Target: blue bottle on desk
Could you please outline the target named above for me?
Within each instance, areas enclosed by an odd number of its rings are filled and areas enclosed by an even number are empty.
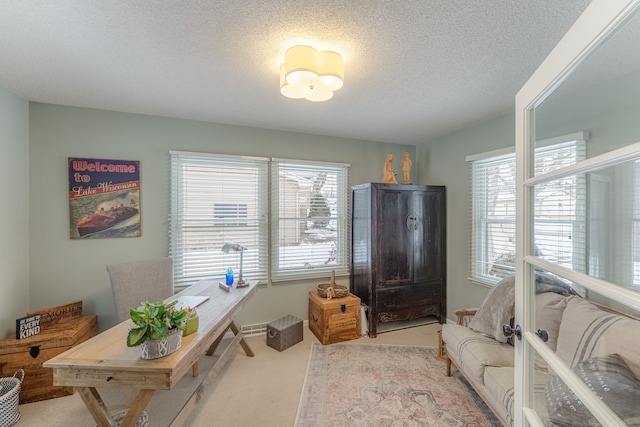
[[[226,273],[226,285],[228,286],[232,286],[234,281],[234,275],[232,270],[233,269],[229,267]]]

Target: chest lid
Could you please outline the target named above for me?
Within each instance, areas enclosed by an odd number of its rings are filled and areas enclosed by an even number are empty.
[[[336,298],[327,299],[320,296],[315,291],[311,291],[309,294],[311,300],[316,304],[321,306],[325,310],[330,310],[335,308],[339,308],[344,305],[349,308],[357,307],[359,310],[360,302],[360,298],[350,293],[346,297]]]
[[[70,347],[84,339],[87,335],[93,336],[97,330],[97,316],[91,316],[77,317],[55,323],[51,323],[42,328],[41,333],[19,340],[13,335],[4,339],[0,340],[0,355],[10,354],[22,352],[28,352],[33,346],[39,346],[41,350],[52,348],[65,347]]]

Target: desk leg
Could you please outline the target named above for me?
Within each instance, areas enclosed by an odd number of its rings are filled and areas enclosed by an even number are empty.
[[[95,387],[77,387],[76,389],[99,427],[112,427],[114,425],[109,417],[105,404]],[[140,390],[134,402],[120,425],[122,427],[134,427],[143,411],[151,399],[154,394],[155,390]]]
[[[200,385],[196,389],[170,424],[170,427],[178,427],[185,426],[192,411],[201,399],[206,389],[214,380],[221,371],[236,349],[242,342],[242,334],[237,334],[223,351],[210,369]],[[249,347],[250,355],[247,353],[248,356],[253,356],[253,353]]]
[[[250,347],[244,338],[243,336],[240,341],[240,344],[248,357],[254,357],[254,354],[255,355]],[[237,336],[240,332],[234,322],[231,322],[230,327],[233,333]]]
[[[231,322],[229,326],[214,342],[210,347],[206,353],[208,357],[209,356],[213,355],[220,343],[223,339],[225,334],[228,329],[231,329],[233,333],[236,337],[240,335],[240,344],[244,350],[246,355],[249,357],[254,357],[254,353],[242,335],[237,327],[234,322]]]
[[[123,427],[135,427],[138,420],[143,411],[146,407],[153,396],[156,390],[143,389],[139,391],[137,396],[132,405],[127,412],[127,413],[120,426]]]
[[[94,387],[77,387],[76,389],[90,412],[99,427],[110,427],[113,425],[110,420],[104,402],[98,392]]]
[[[222,340],[223,340],[225,334],[228,329],[228,328],[222,333],[221,333],[219,337],[215,340],[207,351],[206,354],[208,356],[212,356]]]

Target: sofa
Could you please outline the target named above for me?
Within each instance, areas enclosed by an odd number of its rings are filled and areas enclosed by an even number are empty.
[[[591,387],[593,391],[628,425],[640,427],[640,343],[640,320],[614,311],[582,298],[563,282],[548,276],[536,275],[535,312],[536,328],[547,330],[548,338],[546,345]],[[505,427],[513,425],[514,387],[514,348],[509,338],[505,336],[502,326],[513,321],[514,278],[509,276],[496,285],[477,309],[456,310],[457,322],[444,324],[441,333],[443,353],[446,358],[446,374],[451,376],[451,367],[456,367]],[[599,425],[574,394],[547,365],[542,357],[535,354],[534,401],[537,412],[547,426],[580,426]]]

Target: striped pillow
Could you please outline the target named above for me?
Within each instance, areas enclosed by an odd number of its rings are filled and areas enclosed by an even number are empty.
[[[574,371],[591,389],[599,398],[629,426],[640,426],[640,420],[640,383],[630,371],[627,365],[617,353],[605,356],[595,357],[577,364]],[[554,377],[546,384],[545,389],[548,413],[553,425],[567,427],[600,425],[578,397],[573,392],[559,377]]]
[[[617,353],[627,364],[636,377],[640,378],[640,321],[603,311],[593,304],[577,296],[569,298],[563,314],[558,335],[556,354],[572,368],[579,364],[580,362],[594,357]]]

